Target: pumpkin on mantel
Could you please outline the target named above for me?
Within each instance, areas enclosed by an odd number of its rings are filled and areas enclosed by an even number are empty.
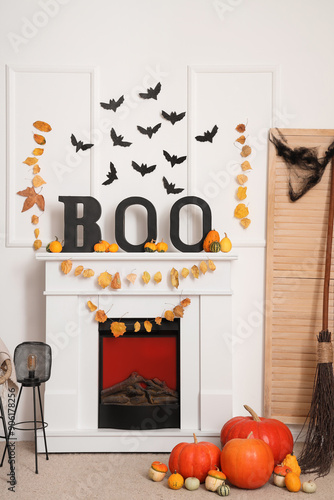
[[[236,438],[246,438],[252,430],[255,439],[257,438],[261,439],[271,447],[274,457],[275,465],[280,464],[287,454],[292,453],[293,447],[293,438],[291,432],[287,426],[279,420],[275,419],[259,417],[249,406],[245,405],[243,406],[251,415],[251,417],[239,416],[230,419],[222,428],[220,437],[222,448],[229,440]]]
[[[197,477],[202,484],[204,482],[209,471],[216,468],[219,468],[220,458],[220,450],[215,444],[203,441],[199,443],[196,436],[194,433],[194,443],[181,442],[174,447],[170,455],[169,462],[169,468],[171,472],[175,471],[182,475],[185,479],[189,477]]]

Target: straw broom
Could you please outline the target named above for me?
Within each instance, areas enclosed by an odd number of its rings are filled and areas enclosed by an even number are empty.
[[[299,464],[303,473],[316,473],[318,477],[327,475],[330,471],[334,456],[334,386],[333,363],[333,351],[331,339],[331,333],[328,329],[329,292],[330,280],[334,211],[334,160],[332,157],[331,164],[331,178],[327,236],[323,301],[323,315],[322,330],[317,337],[317,365],[314,382],[312,399],[310,409],[306,421],[309,420],[307,433],[301,454],[298,458]]]

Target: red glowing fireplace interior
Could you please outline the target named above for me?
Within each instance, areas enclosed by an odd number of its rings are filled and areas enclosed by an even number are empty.
[[[126,332],[123,336],[115,338],[110,331],[110,320],[99,325],[100,348],[99,361],[99,428],[141,429],[149,422],[157,428],[168,427],[179,427],[180,412],[179,395],[180,382],[179,377],[180,369],[179,365],[180,325],[180,319],[170,322],[163,320],[162,325],[155,325],[154,318],[150,320],[153,326],[151,333],[146,331],[141,320],[142,329],[138,332],[134,332],[134,324],[139,318],[124,321],[127,327]]]

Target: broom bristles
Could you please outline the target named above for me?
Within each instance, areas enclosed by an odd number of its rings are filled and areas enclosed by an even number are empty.
[[[327,475],[330,471],[334,456],[334,385],[333,362],[318,362],[316,371],[311,404],[307,419],[309,419],[308,428],[302,451],[298,459],[299,464],[303,473],[316,473],[318,478]],[[326,330],[319,333],[318,342],[331,342],[331,333]]]

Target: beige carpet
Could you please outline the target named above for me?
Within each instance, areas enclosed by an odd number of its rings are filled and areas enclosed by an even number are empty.
[[[42,454],[38,455],[39,475],[34,474],[34,453],[33,442],[17,442],[15,461],[18,482],[15,488],[15,493],[8,491],[7,476],[9,472],[9,466],[6,462],[0,472],[0,500],[9,498],[23,500],[46,500],[50,499],[65,500],[91,500],[95,499],[108,500],[153,500],[212,499],[219,498],[216,493],[208,492],[202,484],[198,490],[192,492],[185,489],[174,491],[168,488],[166,478],[161,483],[155,483],[147,478],[147,472],[153,460],[159,460],[168,464],[168,454],[51,454],[48,462]],[[256,490],[240,490],[231,486],[230,498],[237,500],[242,499],[271,500],[292,498],[309,498],[304,492],[290,493],[285,489],[277,488],[271,481],[261,488]],[[310,499],[333,500],[334,496],[334,468],[330,475],[317,481],[317,491]],[[296,446],[296,453],[300,449],[300,445]],[[306,481],[312,477],[302,477]]]

